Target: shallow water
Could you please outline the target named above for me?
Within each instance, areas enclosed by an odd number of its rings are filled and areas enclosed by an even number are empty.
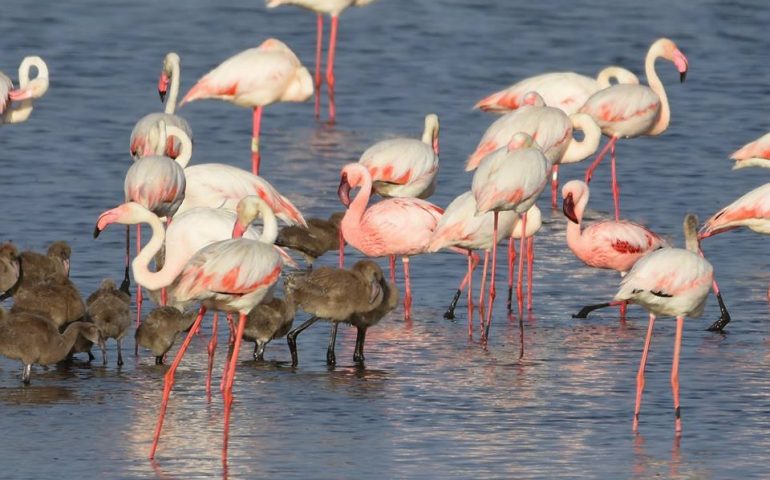
[[[630,433],[636,375],[647,317],[637,306],[623,325],[609,309],[580,322],[569,317],[582,305],[609,299],[618,285],[617,275],[583,267],[565,247],[563,217],[548,217],[536,243],[535,309],[522,320],[508,318],[499,299],[487,349],[468,337],[463,299],[455,323],[441,318],[466,261],[449,252],[413,259],[414,320],[406,325],[400,307],[368,334],[366,369],[352,366],[354,331],[342,328],[337,350],[339,367],[329,370],[324,363],[327,328],[319,324],[299,337],[300,367],[292,370],[284,340],[268,345],[266,364],[252,362],[247,345],[239,363],[227,474],[232,478],[467,478],[471,476],[507,478],[767,478],[770,401],[766,237],[743,231],[716,237],[705,244],[734,320],[724,335],[703,331],[719,314],[712,298],[702,319],[686,322],[680,376],[684,433],[675,439],[669,377],[674,325],[668,318],[659,320],[650,358],[639,436]],[[671,36],[690,59],[690,74],[681,86],[670,63],[657,64],[672,106],[672,125],[662,137],[621,141],[617,149],[623,216],[645,223],[674,242],[682,242],[681,220],[687,210],[706,216],[770,177],[762,170],[730,171],[729,152],[769,130],[770,95],[764,2],[618,2],[545,2],[526,6],[503,2],[381,0],[365,8],[346,11],[341,18],[337,70],[338,123],[332,126],[312,120],[312,103],[269,106],[263,121],[263,174],[310,216],[325,216],[340,208],[336,195],[339,169],[375,141],[391,136],[420,134],[424,114],[432,110],[441,116],[441,170],[434,202],[443,206],[471,184],[461,165],[494,117],[470,109],[479,98],[525,76],[559,69],[591,74],[609,63],[621,64],[641,74],[646,49],[657,36]],[[160,109],[155,88],[163,54],[175,49],[183,61],[182,91],[227,56],[274,36],[286,41],[309,67],[313,64],[315,18],[291,6],[269,11],[258,1],[135,2],[12,2],[2,8],[3,52],[0,69],[12,74],[24,54],[39,54],[49,62],[52,86],[27,123],[2,128],[0,194],[3,204],[0,240],[12,239],[22,248],[41,249],[61,238],[73,244],[72,277],[85,296],[105,277],[120,275],[122,228],[110,229],[96,241],[90,237],[98,213],[121,203],[130,129],[143,114]],[[35,367],[32,386],[21,387],[17,363],[0,359],[0,462],[6,477],[208,478],[225,474],[220,458],[223,403],[217,394],[209,405],[202,390],[207,326],[179,369],[156,465],[147,460],[164,371],[147,353],[116,368],[114,344],[109,344],[109,364]],[[250,112],[221,102],[198,102],[181,110],[196,133],[194,162],[226,162],[248,168]],[[590,207],[605,216],[611,205],[607,165],[595,177]],[[564,178],[581,177],[586,164],[563,167]],[[217,373],[225,357],[219,348]]]

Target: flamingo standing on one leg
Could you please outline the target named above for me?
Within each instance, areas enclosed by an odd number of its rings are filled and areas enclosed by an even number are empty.
[[[590,96],[600,90],[611,86],[613,80],[621,84],[639,84],[638,76],[619,66],[609,66],[600,71],[596,78],[590,77],[572,72],[553,72],[541,74],[526,78],[498,92],[492,94],[476,103],[474,107],[487,112],[504,114],[525,105],[524,98],[528,92],[535,91],[543,97],[547,105],[560,109],[569,115],[577,112]]]
[[[336,51],[336,44],[339,16],[343,10],[350,6],[365,6],[375,0],[266,0],[266,7],[271,8],[286,4],[293,4],[316,12],[317,18],[316,61],[314,84],[316,93],[315,102],[315,117],[320,118],[320,89],[322,80],[321,73],[321,64],[323,29],[323,14],[329,14],[331,18],[331,29],[329,38],[328,55],[326,73],[327,91],[329,99],[329,121],[334,124],[336,117],[334,63]]]
[[[472,190],[477,202],[477,215],[492,211],[494,212],[493,238],[497,238],[499,211],[513,210],[522,216],[522,228],[526,233],[527,211],[535,202],[546,185],[549,163],[547,159],[528,134],[520,132],[513,136],[508,147],[500,149],[484,158],[474,174],[472,185]],[[493,304],[495,296],[495,275],[497,243],[493,243],[492,262],[487,318],[482,335],[483,340],[487,340],[491,323]],[[525,251],[525,237],[521,237],[521,252]],[[523,254],[519,260],[519,270],[523,269]]]
[[[410,138],[398,138],[381,141],[370,147],[363,154],[358,161],[368,169],[373,181],[373,191],[384,197],[403,197],[427,199],[434,193],[439,165],[439,120],[437,114],[426,114],[424,129],[421,140]],[[390,256],[390,281],[395,283],[395,256]],[[344,245],[340,245],[340,266],[344,265]]]
[[[162,102],[168,93],[168,98],[165,104],[164,112],[151,113],[141,118],[133,128],[130,138],[130,153],[134,161],[144,156],[155,154],[158,150],[158,142],[163,141],[158,130],[153,128],[161,120],[170,125],[181,128],[192,141],[193,135],[189,123],[183,118],[175,114],[181,74],[180,57],[174,52],[168,52],[164,59],[158,86],[158,92]],[[181,148],[179,141],[171,137],[166,139],[167,144],[161,152],[167,157],[176,158]]]
[[[770,168],[770,132],[761,137],[745,145],[730,155],[730,158],[736,161],[732,169],[739,169],[749,167],[759,167]]]
[[[269,38],[258,47],[245,50],[227,59],[200,79],[188,92],[181,101],[180,107],[188,102],[203,99],[221,99],[242,107],[253,108],[253,131],[251,147],[252,155],[252,173],[258,176],[260,160],[259,139],[262,110],[264,106],[277,102],[303,102],[313,94],[313,83],[309,73],[292,50],[280,40]]]
[[[482,278],[486,277],[489,255],[493,241],[492,231],[494,220],[494,214],[490,212],[476,217],[476,200],[472,191],[467,191],[454,199],[445,210],[432,235],[428,248],[428,252],[435,252],[443,248],[456,247],[467,249],[468,253],[468,270],[443,318],[453,319],[455,308],[463,289],[468,285],[468,302],[469,312],[472,308],[472,275],[479,260],[473,256],[472,251],[478,249],[484,250],[485,254],[484,266]],[[512,211],[499,212],[497,242],[509,237],[513,231],[513,227],[518,215]],[[470,314],[468,320],[469,335],[472,330],[472,319]],[[479,303],[483,302],[483,286]]]
[[[656,316],[663,315],[675,316],[677,321],[671,377],[675,417],[675,430],[678,434],[682,430],[681,422],[679,388],[679,363],[684,320],[685,316],[699,317],[702,313],[713,278],[713,266],[700,255],[696,230],[698,223],[696,215],[688,214],[684,222],[686,249],[668,247],[659,249],[638,260],[621,282],[621,286],[615,297],[615,301],[625,301],[641,305],[650,312],[649,324],[637,377],[636,399],[633,422],[633,432],[638,431],[638,424],[642,395],[644,387],[644,373]]]
[[[29,117],[33,109],[33,100],[40,98],[46,93],[49,86],[49,73],[46,63],[38,56],[29,56],[24,58],[18,69],[19,83],[19,89],[14,90],[12,82],[3,74],[4,80],[0,82],[0,125],[25,122]],[[37,70],[36,76],[30,80],[30,74],[33,67]],[[22,102],[18,105],[14,105],[10,102]]]
[[[579,180],[572,180],[564,185],[562,191],[563,201],[563,212],[569,221],[566,234],[567,244],[577,258],[587,265],[595,268],[615,270],[624,276],[638,260],[652,251],[669,246],[667,242],[655,233],[642,225],[625,220],[608,220],[596,222],[584,228],[582,224],[583,216],[590,194],[589,185]],[[626,303],[621,303],[621,319],[625,317]],[[577,317],[584,318],[585,315],[578,314]],[[588,312],[580,311],[586,315]]]
[[[533,204],[527,212],[526,232],[523,230],[524,225],[520,217],[516,218],[509,240],[508,291],[507,310],[511,311],[514,265],[516,255],[515,248],[515,239],[525,239],[526,250],[519,253],[523,256],[526,255],[527,265],[527,310],[532,311],[532,290],[534,259],[534,235],[539,231],[542,226],[542,216],[539,208]],[[520,313],[523,309],[523,271],[520,269],[518,273],[517,284],[517,302]]]
[[[687,59],[674,42],[666,38],[661,38],[653,43],[647,53],[645,63],[645,71],[649,86],[641,85],[614,85],[592,95],[581,108],[580,112],[590,114],[603,131],[610,139],[586,172],[585,181],[589,184],[594,171],[609,150],[611,154],[612,168],[612,186],[615,215],[615,220],[620,220],[619,191],[615,170],[615,144],[619,138],[631,138],[643,135],[656,136],[664,132],[669,125],[671,113],[666,93],[662,83],[655,70],[655,60],[660,57],[673,62],[680,73],[680,81],[684,82],[688,68]]]
[[[372,179],[367,168],[359,163],[351,163],[342,168],[338,194],[340,200],[348,209],[340,225],[340,231],[345,241],[366,255],[372,257],[396,255],[402,256],[405,280],[405,296],[404,301],[405,319],[410,320],[412,298],[409,271],[409,256],[427,252],[430,238],[443,213],[442,209],[427,201],[414,198],[396,198],[386,199],[367,208],[372,188]],[[360,187],[360,190],[351,203],[350,189]]]
[[[277,223],[268,205],[260,199],[253,199],[258,210],[246,209],[240,210],[233,231],[233,239],[216,242],[198,251],[185,265],[180,273],[169,281],[169,272],[150,272],[148,267],[151,259],[160,249],[164,240],[163,226],[157,216],[138,204],[130,202],[100,214],[94,233],[95,237],[111,223],[135,224],[140,222],[149,223],[152,229],[152,238],[145,248],[132,262],[134,277],[139,284],[155,289],[170,285],[180,302],[201,302],[201,307],[198,316],[166,375],[159,417],[149,458],[154,458],[176,369],[200,324],[207,308],[229,312],[237,312],[240,316],[232,355],[229,361],[224,391],[225,414],[224,422],[223,459],[227,455],[229,420],[232,403],[232,389],[241,341],[247,315],[267,294],[280,276],[282,261],[274,246],[260,241],[240,238],[245,229],[260,213],[264,219],[263,239],[274,241],[277,235]]]

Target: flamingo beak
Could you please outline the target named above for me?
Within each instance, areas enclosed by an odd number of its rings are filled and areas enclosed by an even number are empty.
[[[114,223],[119,219],[119,213],[117,208],[103,212],[98,219],[92,236],[96,239],[99,235],[109,224]]]
[[[158,91],[161,101],[164,102],[167,91],[168,90],[169,78],[165,71],[163,71],[160,76],[158,87]]]
[[[246,229],[239,221],[236,221],[232,232],[231,238],[242,238],[244,233]]]
[[[563,213],[568,219],[574,223],[579,224],[579,222],[575,213],[575,205],[572,193],[568,193],[563,202]]]
[[[351,186],[348,181],[346,173],[342,173],[341,180],[338,189],[338,196],[342,204],[347,208],[351,204],[350,198],[350,194]]]
[[[679,50],[675,48],[673,55],[673,62],[677,68],[680,73],[680,83],[685,81],[688,69],[688,62],[684,54]]]

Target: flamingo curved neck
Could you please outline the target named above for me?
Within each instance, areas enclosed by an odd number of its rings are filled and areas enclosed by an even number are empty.
[[[260,202],[259,210],[263,220],[262,232],[258,240],[263,243],[274,244],[278,235],[278,226],[276,217],[272,209],[264,202]]]
[[[613,78],[617,84],[638,84],[639,82],[638,77],[627,69],[616,66],[609,66],[600,71],[597,77],[597,82],[601,89],[607,88],[612,85]]]
[[[9,124],[14,123],[20,123],[26,121],[32,113],[33,108],[33,104],[32,100],[42,97],[46,92],[49,84],[48,81],[49,72],[46,64],[39,56],[29,56],[24,58],[18,69],[19,83],[20,89],[24,89],[30,86],[31,81],[38,81],[31,98],[23,100],[20,104],[13,106],[5,111],[2,117],[3,123]],[[30,81],[30,72],[33,67],[37,69],[37,74],[35,78]]]
[[[559,163],[572,163],[580,161],[595,153],[599,146],[602,137],[602,133],[601,129],[589,115],[580,113],[570,115],[573,129],[573,135],[575,129],[582,131],[584,136],[582,141],[578,141],[574,136],[570,139],[568,146]]]
[[[363,180],[360,186],[360,189],[350,204],[348,209],[342,221],[341,226],[345,239],[348,243],[355,244],[355,240],[360,236],[360,231],[359,226],[369,201],[371,195],[372,185],[372,179],[367,169],[364,166],[361,171]],[[352,237],[353,241],[350,240]]]
[[[648,53],[645,60],[645,72],[649,87],[660,97],[660,108],[658,117],[655,123],[646,135],[658,135],[666,130],[670,121],[670,109],[666,93],[662,83],[655,69],[655,60],[660,57],[665,57],[661,48],[652,48]]]
[[[191,158],[192,152],[192,143],[188,135],[181,129],[172,125],[166,125],[166,135],[174,137],[180,142],[180,150],[178,155],[175,160],[183,169],[187,166]],[[158,143],[165,145],[166,141]]]
[[[132,268],[134,275],[135,281],[142,286],[150,290],[157,290],[171,284],[183,269],[184,265],[173,265],[168,262],[164,264],[162,269],[156,272],[150,271],[149,264],[163,245],[165,240],[165,233],[163,224],[159,218],[153,213],[146,211],[141,217],[138,223],[146,223],[150,225],[152,232],[152,236],[150,240],[132,262]]]
[[[171,68],[171,83],[169,91],[169,96],[165,106],[164,112],[168,114],[174,114],[176,109],[180,80],[180,66],[178,58],[173,56]]]

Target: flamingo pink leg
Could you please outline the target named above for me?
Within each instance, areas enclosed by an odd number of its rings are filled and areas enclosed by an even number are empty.
[[[613,144],[617,142],[617,137],[612,137],[607,143],[604,148],[600,151],[596,158],[589,167],[586,171],[585,178],[585,183],[590,184],[594,171],[598,166]]]
[[[526,212],[521,215],[522,229],[522,236],[520,242],[520,246],[519,267],[517,282],[517,301],[519,314],[521,317],[523,310],[523,274],[525,253],[527,252],[526,247],[526,236],[523,234],[526,230],[527,213]]]
[[[142,287],[137,282],[136,289],[136,308],[137,312],[136,321],[136,327],[138,328],[141,323],[141,309],[143,301]],[[136,245],[136,251],[137,257],[141,250],[141,225],[137,224]]]
[[[225,316],[228,323],[229,332],[228,345],[228,355],[223,368],[222,376],[220,384],[220,392],[224,392],[225,388],[227,375],[229,364],[230,355],[232,355],[232,348],[234,343],[235,331],[235,326],[233,321],[232,314],[229,313]]]
[[[626,317],[628,302],[624,301],[620,303],[619,308],[620,314],[620,318],[621,322],[625,321]]]
[[[259,141],[261,124],[262,106],[258,106],[253,108],[253,131],[251,148],[252,154],[252,173],[255,175],[259,175],[260,159],[261,159],[260,154]]]
[[[615,213],[615,221],[619,221],[619,214],[620,210],[619,203],[619,187],[617,182],[616,167],[615,142],[610,142],[611,146],[610,150],[611,152],[611,168],[613,201],[614,205]]]
[[[233,398],[232,391],[236,370],[239,350],[242,342],[242,337],[245,326],[247,316],[241,312],[235,338],[235,342],[229,364],[224,394],[224,418],[223,453],[223,458],[227,457],[230,417]]]
[[[488,270],[489,256],[490,253],[489,250],[485,250],[484,257],[484,263],[482,271],[482,277],[480,289],[479,302],[478,302],[480,314],[479,321],[480,319],[480,327],[482,330],[482,336],[484,327],[483,314],[484,302],[486,279]]]
[[[338,28],[338,21],[339,19],[337,15],[331,17],[331,26],[326,75],[327,87],[327,91],[329,98],[329,122],[334,123],[336,118],[335,97],[335,87],[334,64],[336,45],[336,40]]]
[[[508,243],[508,289],[507,310],[511,312],[512,296],[513,288],[514,266],[516,256],[515,243],[515,239],[511,236]]]
[[[164,378],[164,386],[160,410],[149,458],[153,460],[156,452],[168,403],[169,396],[174,383],[174,378],[175,372],[179,365],[192,339],[197,328],[200,324],[207,308],[201,306],[197,317],[187,336],[181,346]]]
[[[551,186],[552,200],[551,204],[553,210],[558,208],[557,198],[558,196],[558,184],[559,186],[558,177],[559,165],[555,164],[552,168],[551,177]]]
[[[534,252],[534,237],[529,237],[527,241],[527,264],[528,262],[527,271],[527,310],[530,311],[532,310],[532,300],[533,278]]]
[[[684,321],[684,316],[677,316],[676,337],[675,336],[674,354],[671,375],[671,383],[673,395],[675,411],[675,430],[678,434],[682,431],[681,419],[679,385],[679,364],[681,349],[681,345]]]
[[[468,280],[468,290],[467,294],[468,312],[468,317],[467,321],[468,325],[468,334],[471,335],[473,330],[472,324],[473,324],[472,318],[473,304],[472,295],[473,281],[472,283],[473,276],[473,272],[476,267],[478,262],[474,262],[474,258],[472,250],[468,250],[468,272],[467,276]]]
[[[395,268],[396,259],[395,255],[390,255],[389,257],[390,277],[390,282],[395,283]]]
[[[214,312],[213,318],[211,338],[207,348],[208,354],[208,368],[205,389],[207,398],[207,402],[211,402],[211,388],[212,372],[214,359],[214,355],[217,343],[218,312]]]
[[[638,432],[638,423],[641,404],[642,394],[645,382],[644,375],[648,354],[652,336],[655,319],[656,318],[654,314],[650,314],[648,329],[642,355],[640,365],[637,376],[637,387],[635,408],[633,422],[633,431]]]
[[[405,289],[404,307],[405,315],[405,320],[411,320],[411,307],[412,301],[411,286],[409,270],[409,256],[403,256],[402,259],[404,269]]]
[[[489,329],[491,324],[493,305],[496,293],[495,288],[496,260],[497,242],[493,240],[492,261],[490,279],[489,298],[487,316],[486,324],[482,333],[482,340],[486,341],[488,339]],[[494,218],[493,239],[497,239],[498,225],[498,212],[494,210]]]
[[[321,73],[322,63],[321,65],[323,30],[323,19],[322,14],[318,13],[317,16],[317,37],[316,60],[316,66],[314,74],[315,98],[315,117],[320,118],[320,91],[322,79]]]

